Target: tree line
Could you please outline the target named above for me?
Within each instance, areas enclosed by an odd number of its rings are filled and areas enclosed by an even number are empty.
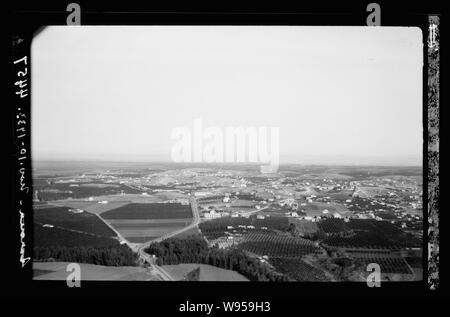
[[[117,246],[97,247],[88,246],[90,247],[80,246],[75,247],[57,246],[34,247],[34,259],[38,261],[47,261],[51,260],[69,262],[85,263],[108,266],[137,266],[137,256],[129,247],[122,245]]]
[[[221,249],[216,246],[210,248],[205,240],[195,236],[182,239],[171,238],[158,243],[152,243],[145,251],[150,254],[154,254],[157,258],[156,263],[159,265],[174,265],[184,263],[194,263],[207,264],[221,268],[236,271],[245,276],[252,281],[289,281],[288,277],[275,271],[268,265],[246,255],[243,251],[236,248],[226,249]]]

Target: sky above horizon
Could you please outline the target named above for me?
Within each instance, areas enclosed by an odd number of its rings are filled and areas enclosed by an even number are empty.
[[[177,127],[193,128],[194,119],[201,119],[204,127],[212,126],[224,130],[228,127],[280,127],[280,163],[418,165],[422,164],[422,34],[418,28],[398,27],[306,27],[169,26],[133,27],[81,26],[77,27],[54,26],[46,28],[34,38],[31,49],[32,73],[32,159],[82,159],[171,161],[172,130]]]

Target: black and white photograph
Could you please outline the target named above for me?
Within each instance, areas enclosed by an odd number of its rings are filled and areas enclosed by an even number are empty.
[[[13,210],[15,227],[14,268],[26,272],[26,283],[84,290],[91,285],[111,285],[110,292],[122,285],[161,288],[174,285],[245,288],[247,284],[295,287],[353,287],[369,291],[396,286],[427,291],[439,288],[439,230],[439,17],[424,16],[419,24],[384,25],[379,4],[365,5],[361,23],[290,23],[292,15],[281,15],[287,23],[209,23],[208,14],[198,13],[187,23],[139,23],[153,14],[163,21],[170,13],[105,12],[94,9],[83,11],[83,5],[69,3],[60,10],[44,16],[65,17],[61,22],[39,24],[29,33],[13,33],[12,85],[13,101]],[[187,302],[176,307],[178,311],[202,311],[203,307]],[[140,17],[137,23],[108,23],[115,17]],[[270,310],[270,302],[260,302],[260,309]],[[18,11],[17,16],[30,15],[32,11]],[[337,14],[334,19],[345,18],[346,12]],[[206,23],[194,23],[199,16]],[[211,314],[215,309],[205,304]]]
[[[98,280],[281,281],[366,281],[368,264],[378,265],[382,281],[409,281],[422,279],[422,34],[419,28],[205,26],[129,27],[70,27],[46,27],[34,40],[32,46],[33,75],[32,126],[34,241],[34,279],[65,279],[67,263],[81,262],[81,278]]]

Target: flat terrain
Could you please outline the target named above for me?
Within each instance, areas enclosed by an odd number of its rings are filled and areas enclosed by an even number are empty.
[[[163,236],[169,233],[180,229],[186,226],[182,224],[178,223],[172,223],[160,223],[154,224],[150,223],[144,224],[138,224],[130,225],[132,224],[122,225],[114,224],[113,227],[118,231],[125,237],[128,241],[137,243],[144,242]]]
[[[192,215],[191,206],[177,203],[130,203],[100,214],[101,218],[108,223],[124,237],[130,242],[135,243],[143,243],[181,229],[192,223]]]
[[[112,237],[116,235],[103,221],[112,226],[123,237],[132,243],[143,243],[183,228],[192,223],[192,213],[190,205],[177,203],[161,203],[161,192],[154,195],[114,195],[98,197],[91,201],[84,199],[76,199],[56,200],[46,204],[38,204],[34,205],[35,213],[35,223],[41,226],[45,224],[54,225],[54,228],[38,228],[39,233],[45,232],[45,238],[50,233],[54,239],[63,228],[73,231],[66,234],[86,233],[101,237],[105,236]],[[86,211],[80,214],[69,213],[69,208],[78,208]],[[83,237],[91,240],[96,237]],[[77,235],[77,242],[82,236]],[[98,203],[98,201],[106,201],[107,203]]]
[[[68,207],[59,207],[49,206],[46,208],[35,209],[34,214],[34,220],[35,224],[44,225],[51,225],[57,228],[83,233],[85,233],[101,237],[115,237],[115,233],[107,226],[95,215],[88,212],[76,213],[70,212]],[[48,231],[54,228],[47,228]]]
[[[200,267],[199,281],[248,281],[248,279],[242,275],[234,271],[224,269],[209,265],[203,264],[180,264],[176,265],[165,265],[161,267],[168,272],[176,280],[183,280],[187,274]]]
[[[158,219],[181,218],[188,218],[192,216],[191,209],[189,205],[184,205],[176,203],[150,203],[146,204],[136,203],[132,203],[127,205],[119,207],[115,209],[110,210],[101,214],[102,218],[107,219]]]
[[[158,280],[152,273],[150,270],[142,267],[114,267],[80,263],[81,273],[81,280],[97,280],[101,281],[108,280],[123,281],[154,280]],[[34,275],[33,279],[38,280],[66,280],[69,273],[65,271],[69,262],[34,262],[33,267]]]

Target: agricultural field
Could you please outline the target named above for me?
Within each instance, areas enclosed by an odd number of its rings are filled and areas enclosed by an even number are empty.
[[[44,226],[35,222],[33,231],[34,235],[33,258],[34,261],[56,261],[54,260],[82,263],[87,263],[110,266],[133,266],[137,265],[137,257],[128,246],[120,244],[116,237],[107,237],[94,234],[95,233],[80,231],[57,226],[51,227]]]
[[[87,206],[83,209],[91,213],[99,215],[109,210],[115,209],[124,206],[128,204],[130,202],[124,201],[113,201],[106,204],[95,203]]]
[[[115,209],[129,204],[135,200],[145,202],[145,199],[138,200],[131,197],[127,195],[126,196],[120,195],[115,196],[104,196],[96,197],[96,199],[91,201],[84,199],[75,199],[57,200],[49,202],[49,204],[56,206],[75,208],[82,209],[93,214],[100,214],[109,210]],[[100,201],[108,201],[104,204],[98,202]],[[141,195],[138,196],[140,199]]]
[[[215,266],[204,264],[179,264],[175,265],[164,265],[161,267],[177,280],[181,281],[186,279],[187,275],[193,271],[199,269],[198,275],[196,279],[198,281],[233,281],[231,282],[240,281],[244,282],[249,280],[244,276],[235,271],[220,268]]]
[[[190,205],[186,205],[175,203],[131,203],[105,212],[99,215],[124,237],[124,238],[133,243],[141,243],[155,239],[171,232],[179,230],[188,225],[192,222],[192,211]]]
[[[95,213],[99,213],[113,209],[132,203],[139,203],[143,204],[154,203],[162,203],[170,201],[187,201],[186,195],[176,192],[157,192],[148,195],[136,194],[127,194],[107,195],[97,196],[87,199],[67,199],[55,200],[48,203],[55,205],[68,206],[78,208],[76,205],[84,206],[93,210],[87,210]],[[99,204],[98,201],[107,201],[107,204]]]
[[[231,203],[231,207],[235,208],[239,208],[243,209],[250,208],[252,209],[256,207],[254,207],[257,203],[250,200],[241,199],[237,199],[239,200],[236,200]]]
[[[128,194],[132,194],[141,193],[141,191],[124,185],[110,184],[104,184],[101,186],[97,183],[93,186],[86,186],[89,184],[83,183],[52,183],[47,185],[37,186],[35,188],[38,192],[38,199],[45,201],[51,201],[71,198],[73,199],[86,198],[94,196],[111,195],[119,194],[123,193]]]
[[[87,212],[77,213],[70,212],[68,207],[58,207],[48,206],[45,208],[34,209],[34,223],[41,226],[46,224],[55,226],[56,228],[74,231],[80,231],[78,232],[109,238],[117,236],[104,222],[95,215]]]
[[[349,229],[344,221],[345,220],[339,219],[330,218],[322,220],[318,223],[318,227],[324,232],[328,234],[331,233],[337,233],[349,230]]]
[[[191,220],[186,220],[182,222],[168,222],[146,223],[123,223],[117,222],[111,223],[111,225],[132,243],[140,243],[151,240],[157,238],[166,234],[180,229],[190,224]]]
[[[81,279],[83,281],[104,281],[108,280],[121,281],[157,281],[158,277],[148,270],[142,267],[123,266],[119,267],[115,267],[80,263]],[[67,279],[67,273],[66,269],[69,262],[33,262],[33,280],[59,280],[63,281]]]
[[[293,224],[295,227],[297,233],[301,236],[309,236],[315,234],[319,229],[318,225],[314,222],[309,221],[301,219],[291,218],[290,217],[289,222],[289,223]]]
[[[405,232],[398,227],[386,221],[378,221],[370,219],[352,219],[348,222],[338,219],[326,219],[318,223],[319,228],[328,235],[322,242],[326,245],[334,247],[341,247],[350,248],[355,247],[366,248],[377,248],[398,249],[402,247],[421,247],[422,242],[410,234]]]
[[[384,205],[376,201],[373,201],[369,199],[358,197],[352,198],[352,202],[350,206],[349,204],[349,210],[353,212],[361,211],[365,211],[381,209],[390,211],[394,209],[393,207],[386,205]]]
[[[55,246],[68,247],[102,247],[119,246],[119,241],[110,237],[98,236],[91,233],[85,233],[66,229],[57,227],[50,228],[41,226],[43,225],[36,223],[34,225],[34,247],[51,247]]]
[[[284,274],[294,281],[307,282],[319,282],[330,281],[330,277],[321,270],[314,267],[308,264],[302,260],[297,258],[281,258],[273,257],[269,259],[270,264],[279,272]]]
[[[263,210],[258,212],[258,214],[265,216],[285,217],[286,213],[287,212],[292,211],[290,208],[282,206],[280,206],[277,204],[270,204],[267,208]],[[297,212],[300,212],[298,209]]]
[[[56,200],[48,202],[33,202],[33,205],[34,209],[39,208],[45,205],[46,206],[53,206],[66,207],[86,210],[86,208],[93,205],[97,205],[97,202],[88,201],[83,199],[84,200],[76,200],[69,199],[65,200]]]
[[[381,273],[386,274],[413,274],[413,273],[404,258],[398,257],[383,257],[376,256],[372,257],[368,257],[356,258],[356,263],[360,265],[364,268],[371,263],[376,263],[380,265]]]
[[[220,203],[223,201],[224,195],[212,195],[214,196],[201,197],[197,198],[198,205],[199,204],[203,204],[216,203]]]
[[[204,236],[208,239],[213,240],[225,235],[225,232],[232,230],[238,232],[236,231],[241,231],[238,225],[251,225],[251,218],[243,218],[239,217],[235,218],[231,217],[223,217],[209,221],[203,222],[199,224],[199,228]],[[233,229],[226,229],[229,227],[233,227]]]
[[[312,242],[309,240],[275,233],[263,232],[265,233],[257,232],[252,232],[243,236],[243,241],[237,247],[241,249],[260,256],[279,257],[298,258],[308,254],[321,254],[322,250]]]
[[[252,220],[252,223],[255,227],[260,228],[266,227],[268,229],[283,231],[287,230],[289,226],[289,218],[285,217],[275,217],[277,216],[266,217],[263,219],[258,219],[257,216],[253,216],[249,218]]]
[[[421,176],[423,172],[422,173],[422,168],[418,167],[398,167],[392,168],[388,167],[384,168],[380,167],[356,167],[352,169],[348,168],[345,170],[339,171],[340,174],[349,176],[356,180],[365,179],[373,177],[393,176],[394,175],[411,177],[412,176]]]
[[[245,228],[248,226],[253,226],[257,229],[267,228],[269,230],[277,230],[284,231],[289,228],[289,221],[287,217],[278,217],[274,216],[266,217],[263,219],[258,219],[257,216],[252,216],[248,218],[242,217],[224,217],[200,223],[199,227],[203,235],[208,239],[213,240],[226,235],[225,232],[236,233],[243,233],[253,229]]]
[[[190,205],[184,205],[176,203],[151,203],[147,204],[139,203],[133,203],[114,209],[105,212],[101,214],[102,218],[107,219],[169,219],[192,218],[192,213]]]

